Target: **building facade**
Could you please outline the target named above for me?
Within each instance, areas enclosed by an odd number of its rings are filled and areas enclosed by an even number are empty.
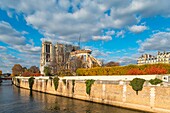
[[[55,45],[48,41],[44,41],[42,44],[41,58],[40,61],[40,68],[41,74],[44,74],[44,67],[47,66],[51,68],[51,73],[55,73],[54,74],[61,70],[72,70],[74,67],[75,69],[81,67],[87,68],[90,68],[95,65],[97,65],[101,66],[101,64],[98,60],[91,56],[91,50],[80,50],[80,48],[79,46],[75,46],[66,44],[62,44],[58,43]]]
[[[161,52],[158,51],[158,54],[155,56],[149,54],[145,54],[138,58],[137,63],[138,65],[147,64],[158,64],[159,63],[170,64],[170,52],[165,52],[165,51],[161,53]]]
[[[42,48],[40,62],[40,70],[42,75],[43,73],[45,65],[46,66],[50,67],[53,74],[54,73],[55,73],[62,68],[64,68],[66,66],[66,62],[68,61],[70,53],[73,49],[74,48],[76,50],[81,49],[77,46],[69,45],[65,44],[67,45],[56,43],[58,44],[54,45],[50,42],[48,41],[44,41],[42,44]]]
[[[68,69],[74,70],[76,70],[71,68],[77,68],[75,67],[80,68],[78,67],[85,68],[90,68],[98,66],[102,66],[102,65],[101,61],[97,60],[96,58],[91,55],[92,51],[88,49],[83,49],[79,50],[76,50],[71,52],[70,55],[69,59],[67,63]],[[73,63],[76,62],[78,63]],[[73,64],[70,64],[71,63]],[[77,66],[74,66],[75,65]]]

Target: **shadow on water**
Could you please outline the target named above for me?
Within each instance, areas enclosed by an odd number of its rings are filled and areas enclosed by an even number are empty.
[[[33,92],[34,91],[30,90],[29,98],[30,102],[34,102],[34,99]]]
[[[31,99],[33,96],[32,90],[30,90],[30,91],[30,95],[29,95]]]

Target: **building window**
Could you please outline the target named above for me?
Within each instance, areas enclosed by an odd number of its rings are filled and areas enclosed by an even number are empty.
[[[46,53],[50,53],[50,45],[46,45]]]

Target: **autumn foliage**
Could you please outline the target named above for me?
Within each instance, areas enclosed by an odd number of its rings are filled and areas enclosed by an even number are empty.
[[[77,69],[77,75],[82,76],[99,75],[97,76],[104,75],[145,75],[150,74],[148,75],[153,74],[170,74],[170,64],[149,64],[145,65],[134,65],[122,66],[106,67],[98,67],[86,69],[80,68],[82,69]]]
[[[39,73],[35,73],[29,72],[25,72],[21,75],[25,77],[36,76],[43,76]]]
[[[23,69],[21,65],[19,64],[15,64],[12,69],[12,73],[14,76],[19,75],[23,72]]]
[[[23,67],[19,64],[15,64],[12,68],[12,74],[10,75],[15,76],[22,76],[26,77],[33,76],[41,76],[40,72],[38,67],[34,66],[32,66],[28,69],[25,67]]]
[[[150,67],[145,69],[145,72],[148,74],[167,74],[167,70],[165,68],[161,67],[158,67],[152,66]]]
[[[127,73],[127,75],[144,75],[146,73],[144,71],[137,68],[133,68],[135,69],[130,69]]]
[[[34,73],[31,75],[36,76],[43,76],[39,73]]]

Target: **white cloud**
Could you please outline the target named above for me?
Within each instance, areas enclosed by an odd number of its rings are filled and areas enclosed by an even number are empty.
[[[29,53],[25,54],[24,53],[19,56],[23,58],[24,58],[24,62],[21,63],[22,66],[27,67],[27,68],[32,66],[35,65],[39,67],[40,63],[40,54],[36,55],[38,54],[27,54]]]
[[[141,44],[142,42],[142,40],[137,40],[136,43]]]
[[[26,31],[22,31],[21,33],[24,35],[26,34],[30,34]]]
[[[107,30],[106,35],[114,35],[115,33],[115,31],[113,30],[109,31],[108,32]]]
[[[25,31],[20,33],[21,32],[19,32],[13,28],[12,27],[9,23],[2,21],[0,23],[0,41],[5,42],[3,43],[9,44],[9,47],[13,49],[17,50],[21,52],[31,52],[29,53],[33,52],[35,53],[39,51],[40,51],[41,48],[40,47],[36,47],[33,45],[34,43],[32,42],[32,45],[26,43],[26,38],[23,36],[22,35],[26,33]]]
[[[23,53],[18,56],[20,57],[17,57],[11,54],[7,53],[1,53],[0,56],[0,63],[4,65],[0,65],[0,69],[3,70],[3,73],[9,72],[10,73],[13,71],[11,70],[15,63],[16,64],[20,64],[24,67],[25,67],[29,68],[30,66],[35,65],[39,67],[39,62],[40,58],[39,55],[36,55],[27,53]]]
[[[61,40],[65,40],[73,42],[76,40],[75,36],[81,34],[84,36],[82,40],[87,41],[93,36],[97,36],[101,34],[101,29],[110,28],[116,29],[121,29],[138,23],[142,17],[147,17],[159,15],[168,17],[170,14],[169,5],[170,1],[168,0],[140,0],[126,0],[128,1],[120,0],[108,0],[107,2],[94,0],[95,1],[88,0],[84,1],[78,0],[69,1],[57,0],[58,1],[52,0],[32,0],[26,1],[16,0],[12,2],[9,0],[0,1],[0,7],[5,10],[9,12],[23,14],[28,25],[31,25],[45,35],[46,34],[53,34],[46,38],[51,38],[55,37],[56,40],[62,38]],[[142,28],[141,27],[139,31],[139,25],[137,30],[132,30],[136,32],[140,32]],[[110,16],[104,13],[110,9]],[[13,8],[16,12],[12,11]],[[50,36],[55,35],[52,37]],[[16,14],[11,14],[14,15]]]
[[[132,25],[134,26],[129,27],[129,30],[134,33],[140,33],[147,29],[148,28],[144,25],[138,25],[140,26],[136,25]]]
[[[88,49],[92,50],[92,56],[93,56],[98,59],[104,59],[102,60],[107,61],[109,57],[110,54],[113,54],[113,52],[111,51],[104,50],[100,48],[96,48],[91,46],[84,46],[83,49]]]
[[[30,53],[35,54],[40,54],[41,50],[41,47],[36,46],[38,47],[36,47],[32,45],[28,44],[24,45],[16,45],[12,46],[12,49],[15,49],[19,51],[20,52]]]
[[[112,40],[112,37],[110,36],[93,36],[92,39],[95,40],[101,40],[105,41]]]
[[[5,53],[1,53],[0,56],[0,63],[1,63],[0,67],[3,71],[4,73],[7,72],[11,72],[12,66],[17,63],[22,63],[23,61],[23,60],[14,56],[10,54]]]
[[[125,56],[120,58],[119,57],[118,62],[122,65],[135,64],[137,63],[137,58]]]
[[[2,21],[0,21],[0,41],[1,41],[7,44],[14,45],[24,45],[25,43],[25,39],[26,41],[25,37],[23,37],[21,33],[17,31],[13,28],[12,27],[9,23]]]
[[[128,56],[126,55],[127,56],[123,56],[125,55],[127,50],[123,49],[117,51],[113,50],[114,51],[109,51],[97,48],[95,48],[91,46],[86,46],[83,48],[87,49],[91,49],[92,51],[92,55],[97,58],[100,59],[102,59],[105,63],[111,61],[119,62],[121,66],[122,65],[135,64],[137,63],[137,58],[141,55],[137,53],[138,54],[128,54]],[[134,48],[132,49],[131,50],[131,51],[135,51],[138,49]]]
[[[159,32],[155,34],[154,34],[149,38],[148,38],[144,41],[139,43],[139,47],[140,46],[138,51],[141,52],[147,51],[148,50],[152,51],[153,50],[159,51],[159,50],[161,51],[170,50],[170,43],[169,45],[170,41],[170,32]]]
[[[27,40],[23,35],[27,32],[20,32],[14,29],[9,23],[2,21],[0,23],[0,41],[7,44],[7,47],[1,46],[0,47],[1,54],[0,55],[0,60],[1,64],[0,68],[4,71],[2,72],[11,72],[11,69],[14,64],[18,64],[19,63],[23,66],[27,66],[27,67],[34,64],[35,65],[39,64],[39,60],[41,49],[42,48],[38,46],[34,46],[34,44],[33,40]],[[16,51],[18,51],[14,53],[10,50],[12,49]],[[32,59],[32,56],[36,56],[36,59]],[[25,56],[26,57],[21,56],[23,53]],[[28,56],[30,57],[27,57]]]
[[[0,46],[0,51],[6,50],[6,47],[2,46]]]
[[[124,38],[125,31],[123,30],[120,31],[116,33],[116,37],[120,37]]]
[[[146,26],[142,24],[140,26],[136,26],[140,21],[143,17],[160,16],[170,17],[170,12],[169,7],[170,1],[168,0],[125,0],[110,0],[106,1],[90,0],[74,0],[70,1],[58,0],[31,0],[27,1],[23,0],[16,0],[11,2],[11,0],[0,0],[0,8],[6,11],[11,18],[19,15],[23,15],[24,18],[27,24],[38,30],[39,32],[43,34],[45,38],[43,38],[40,40],[47,39],[53,41],[58,41],[64,43],[72,43],[77,41],[81,33],[81,41],[96,40],[112,40],[112,37],[109,35],[116,35],[116,37],[124,37],[125,33],[124,29],[130,26],[132,26],[128,28],[133,32],[138,33],[146,30]],[[28,42],[24,36],[26,32],[20,32],[13,28],[9,23],[1,21],[0,26],[0,41],[4,42],[10,46],[10,48],[17,49],[22,54],[30,56],[30,55],[25,53],[29,53],[36,54],[40,49],[40,47],[34,46],[34,42],[30,40]],[[139,43],[140,47],[139,51],[140,50],[154,50],[161,49],[159,50],[169,49],[168,43],[169,41],[169,32],[159,32],[144,41]],[[107,29],[117,29],[118,32],[110,31],[106,32],[106,36],[101,36],[101,31]],[[100,55],[105,56],[104,51],[94,50],[94,55]],[[34,62],[39,62],[38,55],[37,54],[35,59],[38,59],[38,60]],[[110,14],[104,13],[109,10]],[[126,60],[121,60],[122,64]],[[22,61],[27,63],[27,60]],[[160,37],[165,37],[164,39]]]
[[[105,52],[98,49],[95,49],[92,51],[92,55],[97,58],[107,57],[108,54]]]

